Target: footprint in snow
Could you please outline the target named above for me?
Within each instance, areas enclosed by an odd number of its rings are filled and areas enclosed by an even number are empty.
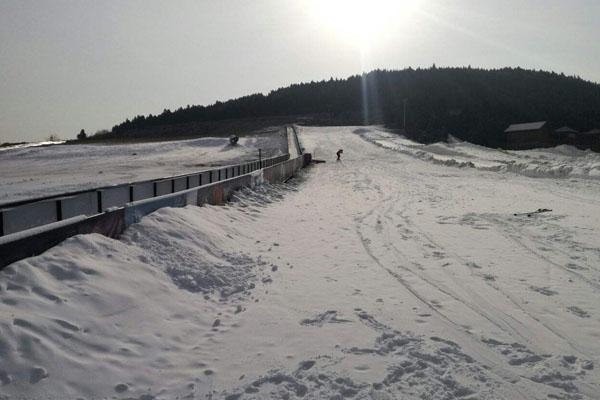
[[[327,323],[344,323],[351,322],[350,320],[339,318],[336,310],[330,310],[323,313],[317,315],[313,318],[309,319],[305,319],[300,322],[301,325],[308,326],[316,326],[321,327]]]
[[[126,392],[129,388],[128,385],[127,385],[123,383],[118,383],[114,388],[115,392],[120,393]]]
[[[558,292],[553,290],[548,287],[542,287],[530,286],[530,289],[543,295],[548,296],[552,296],[558,294]]]
[[[567,307],[567,310],[572,313],[581,318],[590,318],[590,314],[586,311],[576,306],[569,306],[571,307]]]
[[[29,381],[31,384],[35,384],[49,376],[48,372],[43,368],[41,367],[33,367],[30,371],[30,377]]]

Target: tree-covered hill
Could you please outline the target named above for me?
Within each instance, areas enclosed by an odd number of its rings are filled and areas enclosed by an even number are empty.
[[[333,79],[293,85],[275,90],[266,95],[255,94],[207,106],[189,106],[172,111],[167,109],[160,115],[138,116],[115,126],[110,133],[112,137],[155,135],[158,131],[164,138],[202,123],[226,120],[273,117],[324,124],[383,124],[392,128],[401,128],[403,124],[403,100],[407,103],[406,130],[415,138],[426,141],[445,139],[448,134],[479,144],[497,146],[502,144],[503,131],[509,123],[546,120],[554,127],[567,125],[580,131],[600,127],[600,85],[595,83],[557,73],[510,68],[491,70],[467,68],[433,68],[428,69],[378,70],[344,79]]]

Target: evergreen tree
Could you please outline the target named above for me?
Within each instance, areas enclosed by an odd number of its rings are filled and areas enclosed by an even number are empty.
[[[415,139],[425,141],[444,140],[450,134],[461,139],[488,146],[500,146],[503,142],[503,130],[511,123],[545,120],[553,127],[567,125],[580,131],[600,127],[600,85],[576,77],[548,72],[511,68],[488,70],[469,67],[457,68],[441,68],[434,65],[429,69],[416,68],[397,71],[377,70],[343,79],[329,79],[317,82],[295,84],[272,91],[266,95],[254,94],[223,102],[218,101],[208,106],[189,106],[172,111],[166,109],[159,115],[138,116],[113,127],[111,134],[115,136],[126,135],[133,131],[141,135],[148,129],[159,127],[164,134],[181,131],[172,127],[183,124],[245,118],[291,116],[318,116],[318,124],[383,124],[392,128],[403,127],[403,100],[407,99],[406,131]]]

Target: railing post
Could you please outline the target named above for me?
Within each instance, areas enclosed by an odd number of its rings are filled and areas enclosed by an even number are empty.
[[[186,176],[186,189],[189,189],[190,187],[190,181],[189,176]]]
[[[259,150],[259,165],[261,169],[262,167],[262,151],[259,147],[258,152]]]
[[[129,201],[132,202],[134,201],[134,192],[133,185],[130,185],[129,188]]]
[[[98,213],[102,213],[103,212],[102,201],[102,193],[101,191],[97,191],[97,201]]]
[[[175,191],[175,179],[171,179],[171,193],[174,193]]]
[[[198,180],[199,186],[202,186],[202,173],[198,174]]]
[[[4,216],[3,211],[0,211],[0,236],[4,236]]]
[[[62,201],[59,199],[58,198],[55,202],[56,212],[57,221],[61,221],[62,219]]]

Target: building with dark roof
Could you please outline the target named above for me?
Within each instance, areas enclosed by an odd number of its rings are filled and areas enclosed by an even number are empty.
[[[595,128],[585,132],[578,134],[578,147],[585,149],[591,149],[595,151],[600,151],[600,129]]]
[[[595,128],[583,133],[583,135],[587,135],[600,136],[600,130],[599,128]]]
[[[541,121],[537,122],[512,124],[504,131],[505,135],[506,147],[509,149],[519,150],[553,146],[553,141],[552,132],[549,128],[546,121]]]
[[[579,132],[576,130],[567,126],[562,127],[555,130],[555,138],[557,143],[562,144],[577,145],[578,141]]]
[[[575,135],[579,133],[578,131],[574,129],[567,126],[563,126],[563,127],[556,129],[555,133],[563,135],[575,134]]]

